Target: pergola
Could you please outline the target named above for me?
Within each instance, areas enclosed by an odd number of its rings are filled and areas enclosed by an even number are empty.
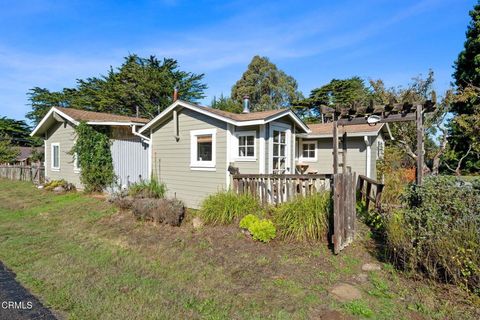
[[[339,106],[335,108],[324,106],[321,107],[321,113],[333,119],[333,168],[334,173],[338,173],[339,159],[339,143],[338,126],[361,124],[375,125],[378,123],[388,123],[412,121],[416,121],[417,151],[417,158],[416,183],[421,186],[423,178],[424,148],[424,129],[423,125],[425,113],[434,112],[436,104],[435,95],[432,93],[432,99],[424,102],[412,103],[392,103],[381,105],[374,105],[372,101],[369,106],[361,106],[345,107]],[[343,129],[342,144],[342,172],[345,173],[347,169],[347,133]]]

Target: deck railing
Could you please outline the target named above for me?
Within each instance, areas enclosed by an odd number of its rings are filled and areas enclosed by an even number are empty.
[[[42,166],[30,166],[8,165],[0,165],[0,178],[3,178],[13,180],[26,181],[30,181],[37,184],[41,184],[45,182],[45,168]]]
[[[306,196],[324,190],[330,190],[332,183],[333,176],[329,174],[305,174],[301,175],[293,174],[235,174],[233,177],[233,190],[238,194],[249,194],[258,198],[263,205],[269,204],[277,204],[289,201],[298,196]]]

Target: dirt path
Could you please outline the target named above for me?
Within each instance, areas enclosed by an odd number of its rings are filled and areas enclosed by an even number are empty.
[[[19,283],[15,279],[15,274],[6,268],[6,267],[0,260],[0,319],[5,320],[22,320],[26,319],[45,320],[53,320],[57,319],[50,310],[43,306],[41,302]]]

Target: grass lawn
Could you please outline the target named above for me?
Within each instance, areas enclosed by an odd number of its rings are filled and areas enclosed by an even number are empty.
[[[454,287],[413,279],[397,272],[390,265],[383,265],[383,271],[369,273],[362,281],[360,276],[362,263],[377,261],[370,253],[373,242],[364,231],[357,241],[335,257],[324,243],[304,244],[283,242],[275,240],[268,244],[257,243],[247,238],[235,227],[206,227],[197,231],[192,228],[189,216],[182,227],[176,228],[135,221],[129,212],[119,212],[105,201],[78,193],[58,195],[35,189],[31,184],[0,180],[0,260],[17,274],[17,279],[50,308],[69,319],[306,319],[330,318],[415,319],[445,318],[474,319],[479,316],[477,299]],[[353,284],[362,292],[362,298],[348,303],[339,302],[329,293],[330,287],[342,282]]]

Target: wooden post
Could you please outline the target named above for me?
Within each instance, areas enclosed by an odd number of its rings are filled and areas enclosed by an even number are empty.
[[[342,137],[342,173],[347,173],[347,134],[345,131],[345,126],[343,126],[343,130],[344,130]]]
[[[337,120],[336,120],[334,121],[333,122],[333,173],[336,174],[338,173],[338,131]]]
[[[423,173],[424,153],[423,155],[424,150],[424,146],[423,113],[422,111],[423,107],[420,103],[416,107],[416,122],[417,144],[417,162],[416,181],[417,185],[422,185],[423,179]]]

